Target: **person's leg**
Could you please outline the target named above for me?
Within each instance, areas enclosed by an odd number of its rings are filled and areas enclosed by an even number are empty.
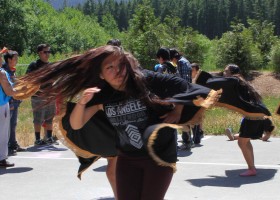
[[[232,129],[230,128],[226,128],[225,131],[225,133],[230,141],[233,141],[234,140],[234,136],[232,132]]]
[[[18,110],[16,106],[14,105],[13,104],[13,109],[10,110],[10,121],[9,138],[9,149],[12,150],[16,150],[16,146],[17,142],[16,141],[16,135],[15,130],[16,132],[17,118],[17,110]]]
[[[112,157],[114,158],[107,158],[107,163],[108,161],[106,172],[107,178],[111,186],[116,200],[117,200],[117,196],[116,181],[116,167],[117,157]]]
[[[48,105],[43,108],[45,110],[44,115],[44,123],[46,127],[44,128],[46,128],[47,138],[46,142],[49,144],[51,144],[55,143],[55,142],[52,137],[53,123],[53,119],[55,115],[55,105],[56,104],[52,103]]]
[[[202,135],[201,137],[202,132],[200,126],[201,125],[196,125],[192,128],[193,136],[193,140],[194,144],[200,144],[201,142]]]
[[[173,169],[170,167],[160,166],[152,160],[149,160],[149,161],[145,163],[145,167],[143,185],[143,189],[141,195],[141,200],[163,200],[165,195],[167,191],[173,176]]]
[[[238,144],[241,150],[246,162],[248,166],[248,170],[243,173],[240,174],[240,176],[252,176],[256,175],[256,170],[254,162],[254,158],[253,147],[250,141],[250,138],[246,138],[240,137],[238,139]]]
[[[140,158],[127,157],[125,156],[119,155],[117,160],[116,169],[116,177],[117,199],[120,200],[140,200],[143,182],[143,170],[141,164],[142,159]]]
[[[235,133],[233,133],[231,128],[226,128],[225,131],[225,133],[230,141],[238,140],[239,136],[239,134],[237,133],[233,134]]]
[[[183,131],[182,133],[182,137],[181,135],[183,143],[179,148],[182,150],[190,150],[192,146],[191,134],[192,133],[188,132]]]
[[[14,109],[12,110],[11,111],[10,129],[9,145],[9,149],[11,150],[19,151],[24,151],[27,150],[19,146],[16,139],[16,131],[18,115],[18,110],[20,103],[21,102],[17,101],[14,104]]]
[[[8,154],[8,145],[9,137],[10,119],[10,111],[9,104],[7,103],[4,105],[0,106],[0,167],[11,167],[15,165],[6,161]]]
[[[35,140],[34,144],[37,145],[41,145],[43,144],[40,136],[41,127],[43,111],[44,110],[40,109],[40,100],[36,97],[32,97],[31,99],[31,103],[33,114],[33,120],[35,135]]]
[[[10,113],[8,103],[0,107],[0,143],[0,161],[6,159],[8,154],[8,149],[9,131],[10,117]]]
[[[262,137],[262,139],[261,137],[262,141],[268,141],[268,140],[271,136],[271,132],[265,132]]]

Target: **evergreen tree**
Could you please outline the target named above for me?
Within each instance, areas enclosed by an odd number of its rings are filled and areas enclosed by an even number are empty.
[[[154,58],[155,58],[155,54],[157,50],[160,46],[157,31],[157,27],[160,21],[155,17],[153,8],[151,6],[149,0],[143,0],[143,4],[138,5],[138,6],[133,17],[129,22],[128,39],[129,43],[124,45],[138,58],[138,59],[143,67],[150,68],[150,70],[155,63]]]
[[[9,48],[18,51],[20,55],[24,50],[26,46],[27,35],[26,16],[26,9],[24,5],[24,0],[8,0],[10,1],[1,0],[0,5],[1,9],[0,10],[1,21],[0,36],[1,34],[0,40],[0,44]]]

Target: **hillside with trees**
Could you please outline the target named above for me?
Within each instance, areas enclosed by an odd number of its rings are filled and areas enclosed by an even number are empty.
[[[0,12],[1,16],[6,16],[1,19],[0,40],[0,47],[6,46],[19,52],[21,56],[28,56],[35,53],[36,46],[40,43],[49,43],[52,47],[52,54],[63,54],[67,56],[85,51],[91,48],[106,44],[107,40],[114,38],[120,38],[125,49],[132,52],[139,60],[143,67],[151,69],[156,62],[155,53],[160,46],[174,47],[186,55],[191,62],[199,62],[206,70],[218,70],[228,63],[237,63],[245,72],[252,69],[260,70],[265,69],[272,69],[276,72],[280,72],[280,62],[279,17],[280,7],[277,0],[229,0],[215,1],[191,0],[187,1],[183,0],[140,0],[122,1],[106,0],[102,1],[86,0],[85,4],[75,8],[67,7],[57,10],[47,2],[42,0],[10,0],[8,1],[0,1],[1,8]]]

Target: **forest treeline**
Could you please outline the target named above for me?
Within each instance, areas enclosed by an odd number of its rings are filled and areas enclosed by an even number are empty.
[[[50,43],[53,54],[62,54],[66,57],[105,44],[110,38],[119,38],[122,42],[124,49],[133,53],[138,59],[143,67],[151,69],[156,64],[155,53],[159,47],[175,47],[181,52],[192,62],[198,62],[205,68],[211,70],[222,68],[226,63],[237,63],[245,72],[251,69],[272,69],[276,72],[280,72],[280,41],[277,35],[279,27],[279,10],[278,1],[274,0],[220,0],[216,1],[212,0],[175,0],[147,0],[115,1],[111,0],[99,1],[89,0],[83,5],[73,8],[66,7],[60,10],[56,10],[48,3],[42,0],[0,0],[1,25],[0,30],[0,47],[6,46],[19,52],[21,56],[28,56],[35,53],[36,47],[39,43]]]
[[[248,24],[247,19],[255,19],[261,21],[267,21],[273,23],[275,26],[275,34],[280,35],[280,0],[150,0],[150,3],[154,11],[155,16],[159,18],[162,23],[167,16],[175,16],[181,19],[179,25],[183,27],[191,27],[211,39],[217,37],[221,37],[223,33],[229,30],[232,22],[237,20],[247,26]],[[87,15],[97,16],[100,23],[103,16],[109,13],[113,16],[118,25],[119,30],[127,30],[129,25],[129,21],[133,16],[138,5],[143,3],[143,0],[128,0],[124,1],[108,0],[101,1],[91,0],[87,0],[83,6],[79,5],[79,9],[83,11]]]

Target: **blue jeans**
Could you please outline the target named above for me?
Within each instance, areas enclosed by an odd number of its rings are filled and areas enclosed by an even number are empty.
[[[16,149],[18,144],[17,145],[16,136],[16,130],[18,114],[18,109],[21,102],[22,101],[15,100],[11,100],[10,103],[10,121],[9,142],[9,148]]]

